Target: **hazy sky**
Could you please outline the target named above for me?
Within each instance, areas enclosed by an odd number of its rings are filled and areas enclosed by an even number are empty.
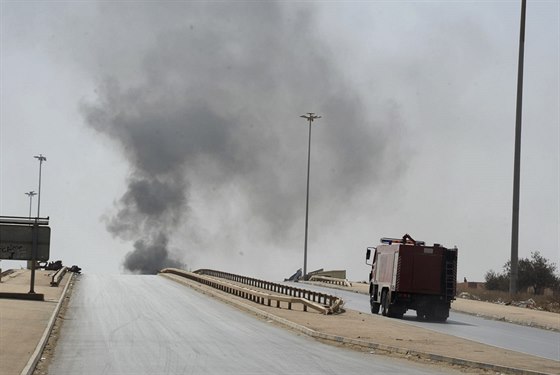
[[[481,280],[488,269],[500,270],[510,256],[513,159],[520,1],[203,2],[1,1],[0,90],[0,215],[27,215],[29,208],[28,190],[38,190],[38,161],[32,157],[41,153],[48,158],[43,167],[41,214],[51,217],[51,259],[80,265],[86,273],[150,272],[167,265],[185,265],[190,269],[211,268],[276,280],[289,276],[303,264],[308,126],[299,115],[312,111],[324,116],[314,123],[312,137],[308,269],[346,269],[351,280],[366,280],[365,247],[376,245],[382,236],[399,237],[408,232],[416,239],[459,247],[459,279]],[[538,251],[554,262],[559,263],[560,2],[528,0],[523,113],[519,257]],[[23,262],[1,262],[2,268],[19,267]]]

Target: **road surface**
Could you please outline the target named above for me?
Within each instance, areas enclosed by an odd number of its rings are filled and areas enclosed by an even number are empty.
[[[450,369],[440,370],[434,367],[323,344],[312,339],[278,327],[165,278],[157,276],[137,276],[127,275],[99,276],[85,274],[76,283],[48,372],[59,375],[72,374],[326,374],[418,374],[451,373]]]
[[[512,350],[558,361],[560,360],[560,333],[546,330],[497,321],[451,311],[447,323],[440,323],[417,321],[415,311],[409,311],[404,317],[403,322],[428,329],[498,347]],[[344,300],[346,308],[362,312],[370,313],[369,296],[353,292],[307,284],[294,284],[298,287],[322,292],[338,296]],[[288,285],[294,286],[293,282]]]

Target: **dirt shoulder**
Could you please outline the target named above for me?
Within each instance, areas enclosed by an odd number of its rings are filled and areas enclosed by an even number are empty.
[[[436,360],[449,365],[477,365],[476,370],[465,368],[466,372],[482,373],[480,369],[486,369],[494,372],[524,373],[529,374],[534,373],[555,374],[560,373],[560,362],[494,347],[412,326],[380,315],[366,314],[351,310],[335,315],[323,315],[317,312],[282,309],[259,304],[237,297],[174,275],[164,274],[164,276],[246,310],[251,311],[262,317],[268,318],[275,317],[277,321],[301,332],[336,343],[343,343],[364,350],[368,350],[415,359]],[[313,332],[320,334],[314,336]]]
[[[529,309],[520,307],[495,304],[490,302],[462,299],[459,298],[452,303],[452,310],[469,314],[507,322],[557,331],[560,331],[560,314],[549,312]]]

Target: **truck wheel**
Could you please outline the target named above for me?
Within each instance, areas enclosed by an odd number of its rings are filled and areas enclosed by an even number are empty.
[[[387,290],[383,290],[382,292],[381,299],[382,315],[384,316],[388,316],[389,307],[388,294]]]
[[[371,310],[372,314],[377,314],[379,313],[380,305],[379,303],[375,302],[374,297],[375,296],[370,296],[370,302]]]
[[[432,320],[438,322],[445,322],[447,319],[449,315],[449,311],[447,308],[441,307],[437,307],[439,308],[435,308],[435,310],[432,316]]]
[[[425,311],[423,310],[417,310],[416,316],[417,314],[417,320],[421,321],[426,320],[427,320],[427,316]]]

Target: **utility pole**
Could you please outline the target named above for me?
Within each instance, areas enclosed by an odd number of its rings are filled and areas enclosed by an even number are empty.
[[[304,118],[308,121],[309,125],[308,150],[307,176],[307,182],[306,203],[305,226],[304,256],[303,277],[307,274],[307,254],[308,232],[308,223],[309,201],[309,195],[310,173],[310,154],[311,138],[311,134],[312,122],[317,119],[321,118],[321,116],[318,116],[313,113],[307,113],[306,115],[302,115],[299,117]]]
[[[524,58],[525,27],[526,7],[526,0],[522,0],[521,9],[519,48],[518,68],[517,89],[516,117],[515,138],[514,165],[513,192],[512,219],[511,256],[510,260],[511,266],[509,291],[512,296],[517,293],[518,270],[518,248],[519,226],[519,209],[520,187],[520,167],[521,145],[522,115],[523,74]]]

